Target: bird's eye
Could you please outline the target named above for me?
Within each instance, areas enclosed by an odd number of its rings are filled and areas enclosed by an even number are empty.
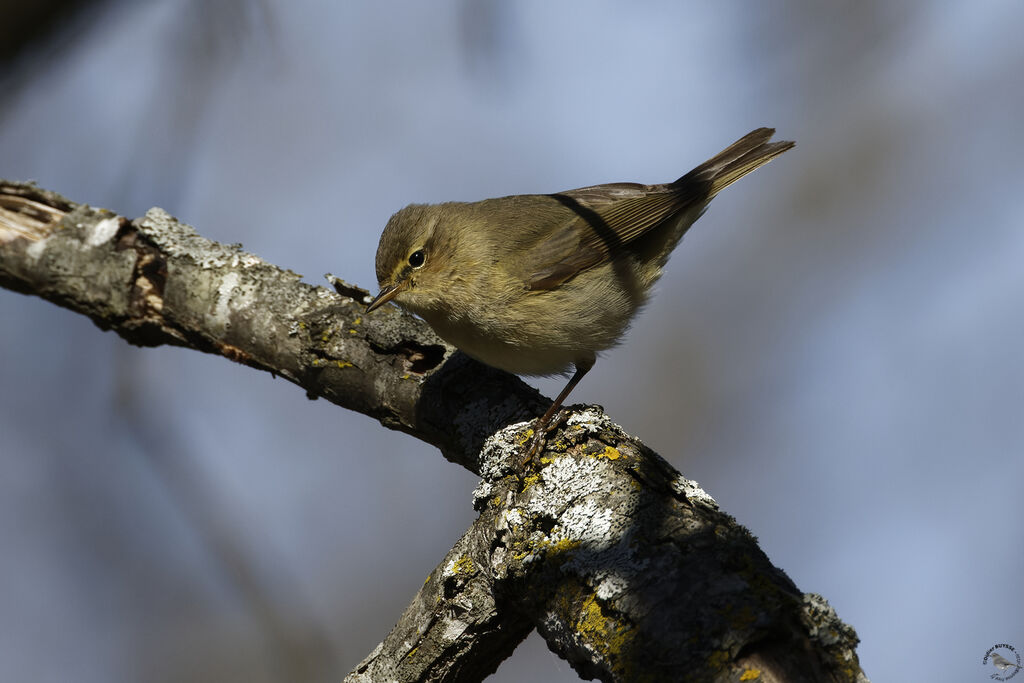
[[[408,261],[410,266],[416,269],[422,267],[425,262],[425,255],[423,250],[417,250],[410,255]]]

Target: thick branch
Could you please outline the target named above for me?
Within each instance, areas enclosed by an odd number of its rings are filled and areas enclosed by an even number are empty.
[[[476,460],[485,438],[502,426],[539,415],[547,405],[538,392],[511,375],[486,367],[456,352],[436,336],[426,324],[390,305],[368,317],[362,313],[369,292],[337,281],[338,294],[302,282],[299,275],[272,265],[236,246],[208,241],[158,208],[135,221],[73,202],[30,185],[0,181],[0,286],[35,295],[89,316],[101,329],[112,329],[131,343],[142,346],[174,344],[220,355],[283,377],[305,389],[307,394],[374,417],[387,427],[404,431],[439,447],[447,457],[477,472]]]
[[[346,679],[346,683],[376,683],[380,681],[479,681],[494,672],[498,666],[533,629],[532,622],[507,605],[499,607],[491,569],[491,549],[498,510],[492,507],[480,516],[430,575],[391,633]]]
[[[402,654],[430,652],[435,668],[480,633],[490,635],[501,625],[512,638],[522,618],[538,628],[552,650],[568,661],[583,677],[611,681],[866,681],[854,649],[858,638],[820,595],[802,594],[784,573],[772,565],[748,532],[722,510],[697,484],[682,477],[670,465],[609,421],[598,408],[587,408],[572,415],[539,464],[538,471],[524,475],[513,470],[527,434],[516,424],[489,438],[482,459],[484,479],[474,495],[482,516],[436,569],[390,635],[348,680],[424,681],[433,680],[479,681],[477,676],[430,678],[422,666],[414,669]],[[485,652],[478,652],[494,666],[505,651],[497,647]]]
[[[39,296],[89,316],[96,324],[140,345],[177,344],[219,354],[290,379],[306,390],[439,446],[445,454],[483,477],[475,499],[482,515],[433,573],[391,634],[348,678],[354,681],[477,681],[493,671],[533,626],[582,675],[608,681],[864,681],[854,649],[858,639],[818,595],[803,594],[759,549],[755,540],[695,484],[591,407],[573,415],[550,438],[547,450],[526,473],[517,469],[528,425],[512,423],[537,415],[546,406],[539,394],[511,376],[475,363],[441,342],[423,323],[392,308],[365,318],[362,313],[366,292],[339,282],[338,294],[302,283],[298,276],[235,248],[210,242],[156,208],[135,222],[72,202],[32,186],[0,181],[0,285]]]

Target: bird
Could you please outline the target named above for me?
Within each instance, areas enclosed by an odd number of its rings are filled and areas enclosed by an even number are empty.
[[[1005,671],[1009,668],[1013,667],[1018,669],[1023,668],[1019,665],[1006,659],[998,653],[993,652],[991,656],[992,663],[1001,671]]]
[[[367,314],[392,301],[424,319],[440,337],[480,362],[512,373],[531,376],[574,373],[535,426],[526,460],[542,448],[549,425],[571,392],[596,363],[597,354],[618,344],[638,310],[645,304],[673,249],[720,191],[795,146],[794,141],[771,141],[775,129],[759,127],[673,182],[649,185],[627,182],[596,185],[549,194],[515,195],[473,202],[411,204],[392,215],[381,235],[374,263],[380,291],[367,307]]]

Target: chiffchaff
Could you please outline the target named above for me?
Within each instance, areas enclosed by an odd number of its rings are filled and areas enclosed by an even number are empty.
[[[561,373],[573,365],[575,373],[536,426],[530,456],[542,442],[550,420],[575,386],[595,363],[597,353],[616,344],[646,299],[674,247],[719,191],[794,146],[793,141],[769,142],[775,129],[759,128],[672,183],[653,185],[618,182],[545,195],[516,195],[471,203],[413,204],[392,215],[382,234],[376,256],[376,272],[381,291],[367,309],[367,313],[392,300],[426,320],[440,337],[483,363],[517,374],[546,375]]]

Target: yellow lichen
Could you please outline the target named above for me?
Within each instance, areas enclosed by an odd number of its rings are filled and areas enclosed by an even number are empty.
[[[622,456],[619,451],[613,447],[609,446],[606,446],[603,452],[596,455],[595,458],[606,458],[610,460],[616,460]]]
[[[749,681],[758,679],[761,675],[761,669],[751,668],[744,671],[739,680],[742,681]]]
[[[547,542],[548,550],[557,553],[564,553],[574,549],[581,545],[579,540],[563,538],[553,542]]]
[[[353,363],[346,361],[342,360],[338,360],[337,359],[336,364],[338,368],[354,367]]]
[[[452,568],[452,574],[469,574],[475,572],[475,565],[471,557],[468,556],[464,556],[455,562]]]
[[[750,626],[757,620],[757,616],[749,606],[745,605],[731,615],[731,625],[737,631],[746,629]]]
[[[715,671],[719,671],[728,666],[731,661],[731,657],[728,651],[722,650],[715,650],[708,659],[708,664],[711,669]]]
[[[634,679],[630,671],[621,671],[622,668],[630,665],[629,657],[633,656],[631,645],[635,634],[629,626],[620,623],[610,616],[606,616],[596,596],[589,593],[582,604],[576,626],[578,632],[591,647],[595,648],[613,669],[620,669],[619,673],[630,679]]]

